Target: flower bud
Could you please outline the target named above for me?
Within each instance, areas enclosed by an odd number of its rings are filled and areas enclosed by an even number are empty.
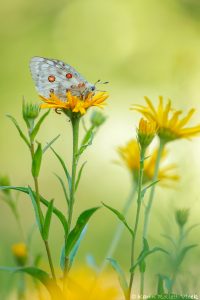
[[[98,111],[94,111],[92,114],[90,119],[91,123],[94,127],[98,127],[100,126],[106,121],[107,117],[105,115]]]
[[[154,138],[156,134],[157,130],[157,128],[156,123],[152,121],[148,121],[142,118],[141,118],[139,123],[139,127],[137,131],[137,138],[140,145],[142,149],[146,149],[150,144]]]
[[[182,227],[187,223],[189,215],[189,209],[180,209],[176,210],[175,214],[175,218],[177,223],[180,227]]]
[[[39,105],[35,104],[27,103],[23,102],[22,113],[23,111],[23,117],[27,125],[28,129],[32,130],[34,126],[34,120],[38,117],[40,110],[40,109]]]
[[[22,266],[24,266],[25,265],[27,261],[28,253],[27,246],[23,243],[16,243],[18,244],[13,244],[12,247],[12,252],[15,259],[17,263],[17,265]]]

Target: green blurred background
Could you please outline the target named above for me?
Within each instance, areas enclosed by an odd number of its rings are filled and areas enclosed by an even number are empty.
[[[92,207],[103,201],[121,209],[130,189],[130,179],[127,171],[112,162],[117,159],[116,148],[135,135],[135,127],[139,118],[138,114],[128,110],[132,103],[144,103],[143,96],[148,95],[156,104],[158,95],[172,98],[174,106],[187,111],[190,107],[198,108],[193,122],[200,123],[200,97],[199,93],[200,67],[200,0],[125,0],[72,0],[44,1],[8,0],[1,3],[0,17],[1,21],[0,32],[1,41],[0,54],[1,60],[0,83],[1,87],[0,134],[1,146],[0,173],[10,175],[13,185],[25,185],[32,184],[30,173],[30,158],[26,148],[13,127],[5,115],[9,113],[15,116],[22,124],[21,112],[22,96],[28,101],[39,102],[29,70],[29,61],[32,56],[41,56],[60,59],[72,65],[92,83],[99,79],[111,82],[108,86],[110,97],[105,112],[108,117],[106,124],[102,126],[92,146],[88,150],[85,158],[88,162],[77,194],[76,213],[80,213],[84,208]],[[158,188],[151,226],[151,243],[164,243],[160,235],[170,223],[173,229],[174,220],[173,213],[176,207],[191,207],[190,224],[197,223],[199,219],[199,188],[200,162],[199,157],[200,141],[198,138],[192,141],[178,141],[170,144],[170,161],[178,163],[181,179],[175,190]],[[117,223],[115,218],[103,208],[96,215],[91,222],[85,239],[80,250],[77,261],[84,263],[86,254],[93,253],[99,264],[105,253],[110,239]],[[40,141],[45,143],[61,132],[61,136],[55,147],[70,164],[71,150],[71,136],[70,125],[64,116],[55,114],[53,110],[40,134]],[[0,265],[13,265],[10,245],[20,240],[15,221],[6,205],[2,203],[0,207]],[[44,160],[40,182],[42,194],[49,198],[55,197],[57,207],[65,209],[65,205],[60,187],[52,172],[63,173],[54,156],[49,151]],[[188,255],[187,262],[184,266],[187,271],[190,290],[194,291],[194,278],[198,278],[200,272],[197,267],[200,254],[198,248]],[[33,210],[28,199],[22,195],[19,204],[24,228],[28,233],[34,220]],[[62,237],[62,232],[56,220],[51,235],[51,242],[55,259],[59,260]],[[125,234],[115,256],[126,268],[130,244],[127,235]],[[161,256],[150,259],[155,269],[149,280],[150,286],[155,280],[155,274],[164,270],[160,262]],[[10,277],[3,272],[0,283],[0,295],[3,295]],[[33,248],[35,252],[43,248],[37,232],[34,236]],[[191,237],[192,242],[198,243],[199,229],[196,230]],[[197,283],[195,291],[199,288]]]

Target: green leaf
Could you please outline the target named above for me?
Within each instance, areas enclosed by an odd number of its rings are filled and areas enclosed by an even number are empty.
[[[21,137],[27,145],[30,149],[30,144],[28,140],[22,131],[15,118],[8,114],[6,116],[11,119],[11,120],[17,129]]]
[[[51,200],[48,207],[44,222],[43,231],[43,236],[44,240],[48,241],[46,240],[48,240],[50,225],[53,211],[53,200]]]
[[[68,223],[63,213],[58,209],[54,207],[53,209],[53,213],[57,216],[61,223],[64,229],[65,235],[67,235],[68,231]],[[6,190],[8,189],[17,190],[27,194],[29,194],[29,189],[25,187],[9,186],[0,186],[0,190]],[[49,206],[49,201],[48,201],[40,195],[40,199],[41,203],[47,207]],[[32,191],[32,192],[35,197],[36,193]]]
[[[32,173],[33,177],[38,177],[40,170],[42,158],[42,148],[40,143],[38,143],[38,146],[33,158],[32,165]]]
[[[111,258],[107,258],[107,259],[111,264],[114,269],[117,273],[118,274],[119,282],[124,294],[125,298],[126,300],[128,296],[128,290],[129,290],[127,281],[124,273],[117,261]]]
[[[162,295],[165,293],[164,288],[164,279],[162,275],[158,274],[158,283],[157,290],[157,294]]]
[[[145,251],[144,252],[142,251],[135,264],[130,268],[130,272],[132,273],[134,272],[136,267],[148,256],[156,252],[161,251],[159,252],[164,252],[166,254],[170,254],[167,251],[159,247],[155,247],[151,250]]]
[[[39,214],[38,206],[36,201],[35,196],[33,193],[32,189],[29,186],[28,188],[28,192],[32,202],[35,214],[37,224],[40,232],[43,237],[43,224],[41,224],[41,222]]]
[[[59,297],[57,296],[61,297],[56,299],[62,299],[63,296],[61,291],[58,287],[50,277],[48,273],[47,273],[41,269],[34,267],[25,267],[21,268],[15,267],[0,267],[0,270],[4,271],[15,272],[22,272],[27,274],[30,275],[38,280],[45,286],[52,296],[53,297]]]
[[[134,233],[132,229],[131,229],[127,223],[125,218],[124,215],[117,210],[109,206],[102,202],[103,205],[115,214],[118,218],[125,226],[131,234],[133,237]]]
[[[65,245],[63,245],[61,250],[60,259],[60,266],[63,271],[65,267]]]
[[[177,246],[174,240],[171,236],[165,234],[161,234],[161,236],[170,241],[175,248],[177,247]]]
[[[82,163],[84,164],[82,164],[78,173],[78,174],[75,186],[75,190],[77,190],[81,177],[83,169],[87,162],[86,160],[85,162]]]
[[[31,133],[30,135],[31,137],[32,142],[35,138],[39,130],[41,125],[49,113],[50,112],[50,108],[46,113],[44,113],[38,121]]]
[[[67,239],[65,250],[65,255],[68,256],[72,250],[76,243],[80,237],[83,230],[90,218],[100,207],[96,207],[83,211],[78,218],[75,226],[71,231]]]
[[[185,232],[183,235],[185,238],[192,230],[200,225],[200,223],[196,223],[198,224],[194,224],[189,227]]]
[[[58,179],[62,187],[65,197],[66,201],[69,207],[69,199],[65,185],[62,179],[59,175],[55,174],[55,175]]]
[[[97,273],[99,273],[100,269],[93,255],[91,254],[87,254],[86,259],[87,265],[93,270]]]
[[[139,256],[140,257],[145,253],[149,251],[149,246],[148,242],[146,238],[143,238],[143,248]],[[142,260],[139,264],[139,268],[141,273],[145,273],[146,269],[146,265],[145,260]]]
[[[160,180],[157,180],[153,182],[147,186],[142,189],[141,193],[141,197],[144,198],[146,191],[154,185],[158,183]]]
[[[66,177],[68,181],[68,185],[70,190],[71,190],[71,177],[65,164],[63,160],[59,154],[58,156],[58,154],[51,146],[51,149],[59,161],[64,170]]]
[[[91,127],[86,133],[84,138],[83,139],[83,140],[77,154],[78,157],[85,151],[87,147],[91,145],[93,141],[94,135],[93,131],[93,127]]]
[[[78,240],[77,241],[74,246],[70,253],[69,258],[69,269],[70,269],[73,263],[75,257],[77,253],[80,246],[81,242],[83,239],[86,233],[87,229],[87,224],[83,229]]]
[[[43,150],[43,154],[49,149],[60,136],[60,134],[58,135],[48,143],[47,144],[44,148]]]
[[[190,250],[198,246],[197,244],[191,244],[193,245],[189,245],[183,248],[180,253],[178,257],[178,261],[177,263],[179,266],[182,262],[185,256],[188,252]]]

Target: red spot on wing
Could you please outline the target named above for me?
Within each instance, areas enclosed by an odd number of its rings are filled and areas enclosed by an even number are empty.
[[[73,77],[71,73],[67,73],[66,76],[67,79],[71,79]]]
[[[56,78],[55,77],[54,75],[50,75],[48,78],[49,83],[50,82],[54,82]]]

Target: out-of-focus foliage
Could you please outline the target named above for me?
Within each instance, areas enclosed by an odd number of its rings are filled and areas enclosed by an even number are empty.
[[[81,200],[76,207],[78,212],[88,207],[98,205],[102,200],[121,208],[130,187],[129,177],[125,170],[111,163],[116,157],[115,148],[134,136],[137,115],[129,111],[131,104],[143,101],[143,96],[147,95],[156,101],[159,94],[172,98],[172,102],[182,109],[187,109],[193,106],[197,108],[196,121],[200,120],[200,96],[199,92],[200,70],[200,5],[198,0],[169,0],[165,1],[155,0],[108,0],[72,0],[44,1],[8,0],[1,3],[0,18],[1,22],[0,31],[1,44],[0,51],[1,65],[0,80],[1,86],[0,129],[1,149],[0,166],[2,174],[9,174],[14,185],[26,185],[32,182],[28,174],[29,158],[23,145],[5,116],[6,112],[19,117],[22,97],[29,101],[39,102],[29,71],[29,59],[36,55],[60,59],[72,65],[91,82],[101,79],[111,82],[106,87],[112,96],[105,114],[109,116],[92,147],[88,151],[88,162],[85,168],[88,176],[83,177],[78,195]],[[175,142],[170,150],[172,154],[170,160],[180,165],[181,180],[175,191],[168,190],[163,193],[162,188],[158,188],[152,220],[151,233],[159,235],[159,229],[175,207],[192,207],[190,221],[199,222],[199,199],[198,182],[200,162],[199,155],[200,142],[197,138],[192,144],[186,141]],[[100,225],[103,216],[99,213],[88,229],[88,233],[80,250],[79,259],[84,261],[85,253],[93,252],[99,261],[104,255],[116,224],[111,222],[110,213],[105,211],[104,218],[105,233]],[[8,250],[11,244],[19,242],[19,236],[16,232],[15,219],[2,201],[0,219],[0,236],[1,240],[0,259],[1,264],[9,265],[13,264],[12,255]],[[70,127],[63,117],[52,112],[39,138],[43,144],[61,133],[61,137],[56,143],[56,150],[63,154],[70,152]],[[44,160],[41,175],[42,194],[54,197],[57,205],[64,210],[64,200],[59,186],[56,182],[53,173],[62,174],[54,156],[49,152]],[[27,197],[21,197],[19,207],[27,233],[30,229],[29,225],[34,218],[31,206]],[[59,251],[57,245],[62,239],[62,232],[57,229],[58,224],[55,220],[51,238],[54,256],[59,261]],[[121,256],[121,261],[126,264],[125,251],[129,245],[125,235],[116,254]],[[199,256],[199,251],[195,249],[193,257],[188,258],[193,277],[199,277],[198,271],[192,267]],[[33,251],[42,248],[37,233],[33,239]],[[4,274],[0,280],[0,291],[4,292],[8,277]],[[55,231],[58,239],[57,244],[53,245]],[[98,237],[101,242],[99,247],[94,241]],[[103,90],[106,86],[98,86]],[[65,157],[68,162],[71,157]],[[195,233],[191,238],[195,239]]]

